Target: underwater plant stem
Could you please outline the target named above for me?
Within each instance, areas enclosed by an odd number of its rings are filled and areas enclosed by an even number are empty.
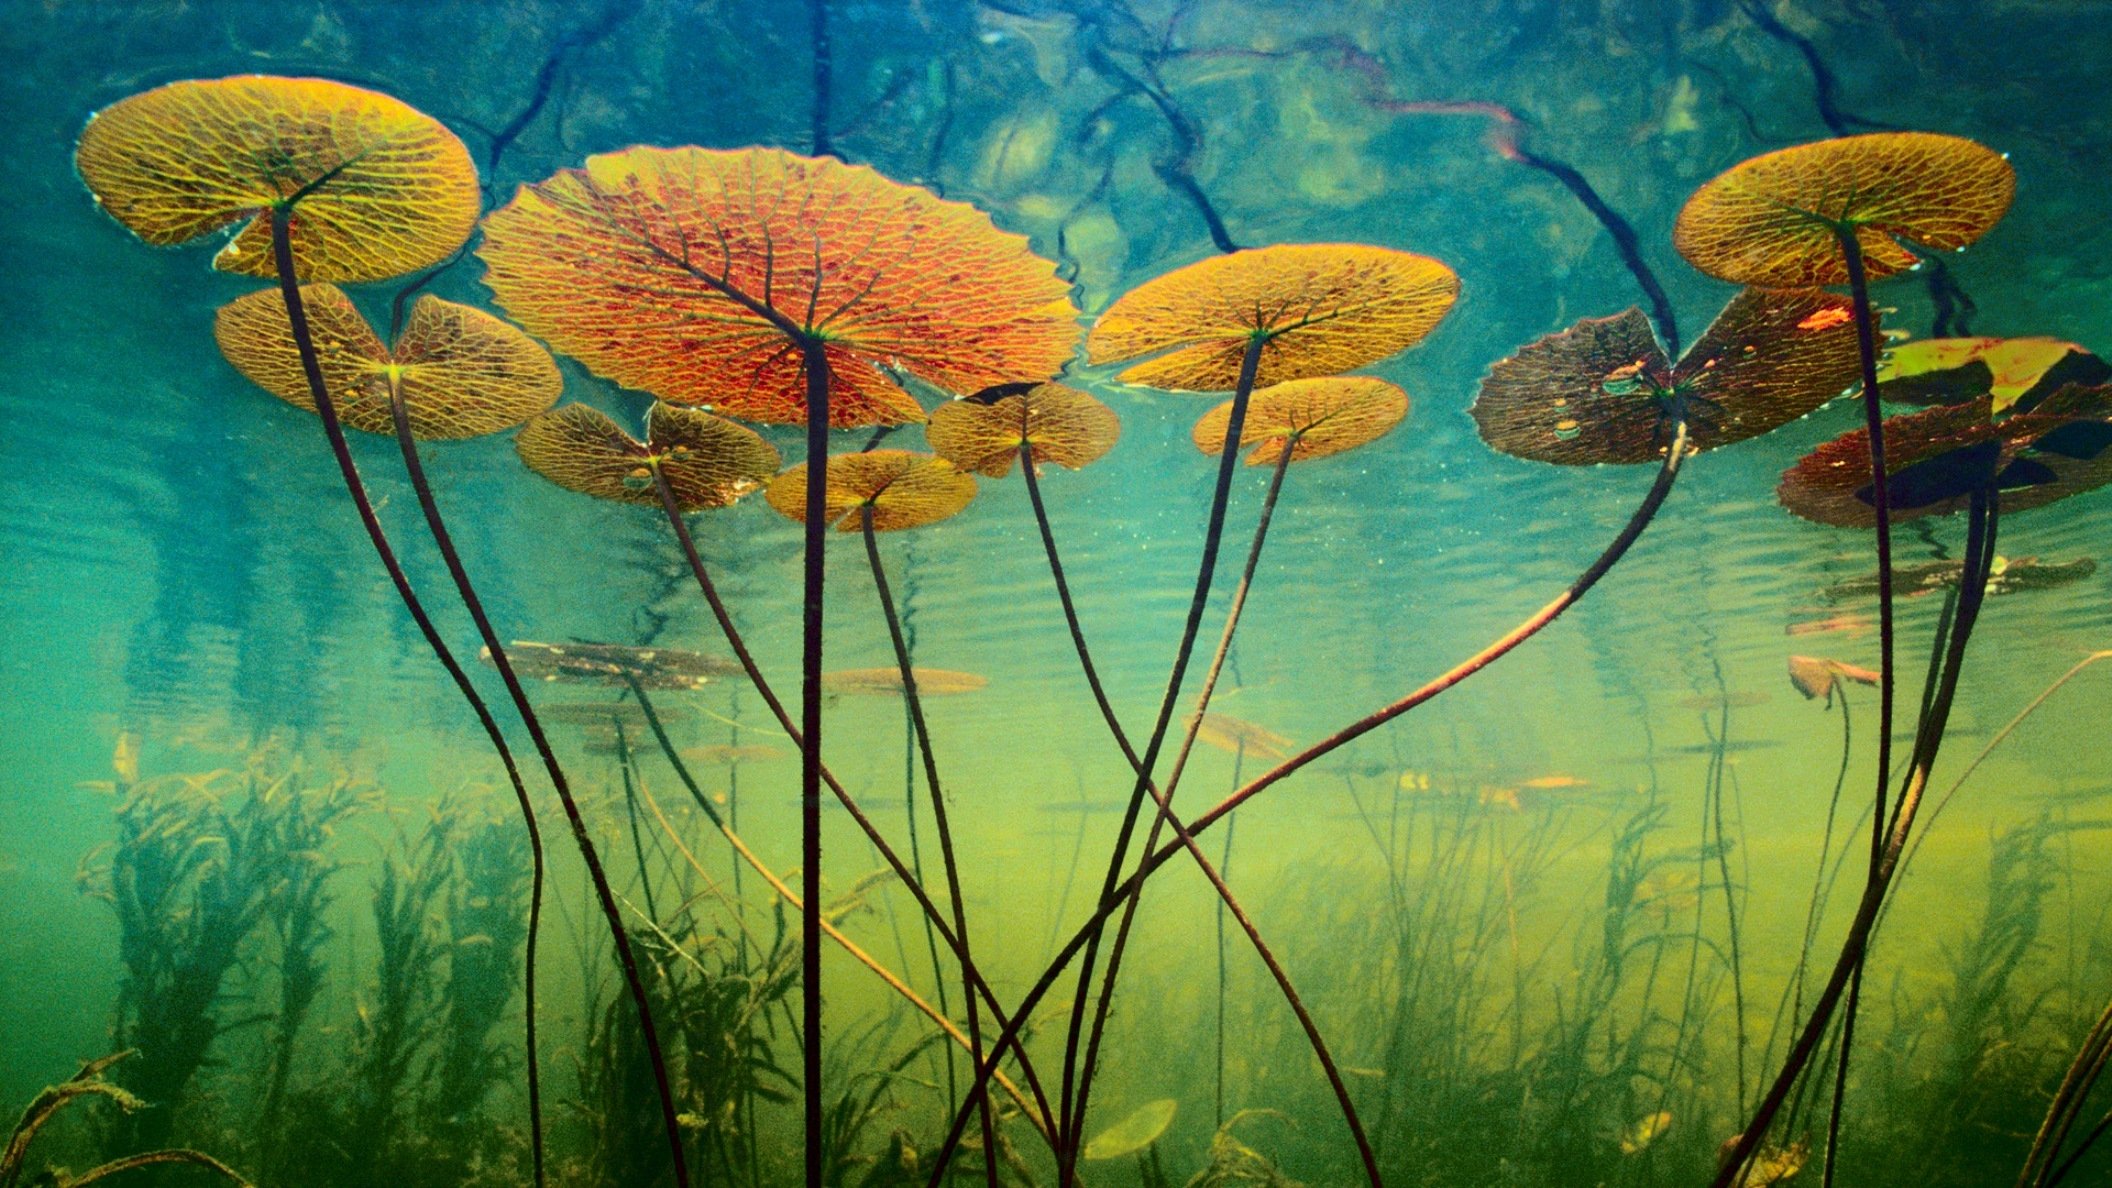
[[[1841,709],[1843,725],[1842,755],[1822,834],[1822,840],[1798,962],[1792,981],[1792,1003],[1789,1019],[1793,1021],[1802,1016],[1804,991],[1811,948],[1815,942],[1819,916],[1823,906],[1826,870],[1840,801],[1851,762],[1852,738],[1852,718],[1846,693],[1837,680],[1836,691]]]
[[[1162,790],[1152,789],[1155,812],[1142,850],[1146,855],[1155,850],[1162,829],[1172,810],[1170,806],[1225,664],[1246,604],[1290,461],[1294,457],[1300,435],[1294,434],[1282,444],[1258,517],[1256,528],[1215,649]],[[1081,1122],[1085,1114],[1104,1030],[1126,948],[1143,896],[1128,899],[1110,952],[1079,1078],[1076,1116]],[[1240,448],[1241,427],[1236,416],[1228,424],[1224,445],[1225,459],[1231,459]],[[1352,1117],[1352,1131],[1361,1131]],[[1360,1149],[1366,1147],[1358,1133]]]
[[[643,847],[637,808],[637,797],[633,775],[633,756],[622,724],[617,722],[616,729],[620,774],[624,794],[627,823],[639,875],[641,891],[648,919],[657,922],[660,918],[655,901],[650,870]]]
[[[822,688],[824,607],[830,368],[823,343],[808,335],[798,337],[806,380],[806,495],[804,513],[802,628],[801,806],[802,865],[802,1057],[806,1188],[823,1188],[826,1172],[823,1150],[825,1114],[822,1079],[822,1004],[820,935],[822,884],[821,794]]]
[[[1861,966],[1927,786],[1954,698],[1964,654],[1984,600],[1988,567],[1993,558],[2000,498],[1989,486],[1973,492],[1957,616],[1948,641],[1938,691],[1917,735],[1913,756],[1883,848],[1870,869],[1865,888],[1830,977],[1770,1089],[1723,1162],[1711,1188],[1728,1188],[1744,1176],[1746,1165],[1814,1053]],[[1848,1025],[1844,1016],[1842,1060],[1846,1060]]]
[[[1361,1123],[1331,1053],[1284,968],[1222,876],[1205,855],[1189,830],[1172,810],[1166,796],[1145,777],[1147,790],[1155,798],[1164,821],[1175,832],[1178,843],[1190,853],[1218,896],[1219,951],[1222,955],[1223,914],[1229,912],[1247,937],[1305,1031],[1316,1058],[1328,1076],[1352,1133],[1362,1138]],[[1064,614],[1084,675],[1111,734],[1134,770],[1143,775],[1143,764],[1115,714],[1094,665],[1067,582],[1039,486],[1031,445],[1023,443],[1020,448],[1022,470]],[[1231,841],[1229,824],[1224,861],[1229,864]],[[1234,785],[1238,784],[1239,765],[1236,761]],[[946,1159],[939,1159],[936,1166],[943,1167]],[[1053,968],[1060,970],[1062,958]]]
[[[662,506],[698,586],[744,672],[793,745],[805,750],[804,736],[758,666],[709,575],[669,485],[656,467],[653,474]],[[839,780],[823,763],[818,774],[918,904],[924,915],[969,973],[994,1022],[1006,1026],[1007,1015],[982,974],[918,879]],[[1052,1116],[1035,1068],[1023,1051],[1016,1052],[1023,1075],[1044,1116]],[[687,773],[677,760],[678,775]]]
[[[650,1005],[619,909],[568,782],[497,633],[471,581],[438,508],[420,458],[399,384],[390,384],[392,422],[405,467],[431,535],[458,592],[529,734],[563,807],[612,935],[615,950],[640,1020],[641,1036],[654,1072],[678,1186],[688,1185],[687,1167],[672,1090]],[[290,253],[281,261],[282,287],[291,287],[291,262]],[[325,424],[335,429],[334,442],[342,442],[342,431],[333,412]],[[313,392],[322,393],[319,368],[310,378]],[[531,938],[540,910],[531,906]],[[533,968],[534,946],[531,942],[527,967]],[[304,367],[313,351],[304,352]],[[319,412],[325,401],[316,400]]]
[[[2058,1181],[2104,1129],[2103,1122],[2050,1178],[2049,1172],[2076,1114],[2080,1109],[2103,1066],[2112,1038],[2112,1003],[2109,1003],[2089,1032],[2049,1104],[2048,1112],[2037,1133],[2017,1182],[2018,1188],[2030,1188]]]
[[[534,1176],[538,1188],[546,1182],[536,1032],[537,1005],[535,971],[546,857],[533,807],[513,755],[494,716],[442,638],[411,586],[387,538],[353,460],[322,373],[293,266],[290,239],[290,210],[282,208],[273,211],[271,225],[275,266],[292,333],[310,392],[348,492],[371,542],[398,595],[426,641],[472,709],[498,755],[514,792],[530,842],[533,874],[524,974],[524,1020],[527,1088]]]
[[[976,1093],[998,1060],[1017,1047],[1020,1029],[1081,949],[1085,947],[1124,898],[1139,893],[1145,881],[1210,826],[1264,790],[1320,758],[1409,711],[1487,667],[1549,625],[1584,596],[1621,560],[1642,534],[1670,494],[1687,450],[1687,425],[1683,419],[1675,423],[1673,439],[1650,490],[1619,534],[1565,591],[1512,630],[1409,694],[1345,727],[1258,776],[1194,822],[1176,828],[1176,842],[1143,857],[1136,871],[1109,896],[1103,895],[1095,911],[1055,955],[992,1044],[989,1059],[977,1069]],[[934,1164],[943,1169],[946,1156],[957,1146],[969,1116],[959,1112]]]
[[[874,529],[872,504],[867,503],[860,508],[861,530],[879,604],[886,620],[922,762],[946,876],[955,932],[964,951],[971,948],[962,887],[941,782],[906,640],[896,610]],[[976,1095],[984,1142],[984,1162],[989,1188],[998,1188],[995,1131],[987,1092]],[[971,1059],[980,1064],[983,1052],[979,1008],[970,976],[964,967],[962,974]]]
[[[2112,659],[2112,649],[2092,652],[2074,665],[2039,693],[1990,738],[1973,760],[1966,766],[1933,806],[1923,830],[1916,838],[1901,863],[1902,867],[1910,865],[1934,825],[1950,802],[1995,749],[2055,694],[2086,669],[2106,659]]]
[[[1225,906],[1221,901],[1216,905],[1214,938],[1217,970],[1214,1100],[1214,1125],[1221,1130],[1225,1121],[1224,1108],[1225,1031],[1227,999],[1227,966],[1225,948]],[[1236,828],[1236,817],[1227,821],[1224,844],[1219,861],[1219,874],[1228,879]],[[1235,790],[1241,781],[1246,747],[1243,740],[1235,748],[1231,785]]]
[[[1871,860],[1874,869],[1885,843],[1887,787],[1890,777],[1891,734],[1895,708],[1895,636],[1890,509],[1882,411],[1878,394],[1876,328],[1868,293],[1867,277],[1861,246],[1852,228],[1835,228],[1849,280],[1860,355],[1862,391],[1872,477],[1871,500],[1875,529],[1880,625],[1880,700],[1877,745],[1875,809],[1872,822]]]
[[[936,1025],[955,1045],[967,1050],[971,1041],[946,1014],[921,997],[900,977],[824,918],[821,930],[845,952]],[[799,896],[750,849],[731,826],[706,807],[707,818],[712,820],[742,863],[756,871],[777,896],[796,910],[804,909]],[[692,869],[708,881],[711,877],[648,788],[641,787],[641,797],[666,837]],[[1045,1101],[1038,1106],[1030,1103],[1018,1084],[999,1070],[992,1078],[1019,1107],[1023,1116],[1053,1143]],[[690,781],[693,796],[700,796]],[[686,775],[686,769],[680,769],[677,774]]]
[[[1108,903],[1121,876],[1146,791],[1181,695],[1180,691],[1211,591],[1246,410],[1267,336],[1257,331],[1248,338],[1233,394],[1226,436],[1207,522],[1196,582],[1167,686],[1141,760],[1099,896],[1102,905]],[[1081,1038],[1101,936],[1097,928],[1088,942],[1081,966],[1066,1039],[1061,1100],[1061,1127],[1065,1151],[1060,1153],[1058,1187],[1070,1188],[1083,1119],[1074,1109]]]

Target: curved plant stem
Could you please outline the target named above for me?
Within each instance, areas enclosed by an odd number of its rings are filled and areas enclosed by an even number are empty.
[[[2038,1188],[2058,1181],[2098,1136],[2095,1130],[2071,1157],[2056,1169],[2053,1162],[2112,1050],[2112,1002],[2108,1004],[2087,1035],[2053,1097],[2017,1181],[2017,1188]]]
[[[1796,1042],[1752,1118],[1728,1152],[1711,1188],[1728,1188],[1745,1174],[1745,1167],[1819,1045],[1836,1010],[1862,964],[1887,893],[1908,840],[1937,755],[1955,694],[1965,650],[1984,600],[1988,566],[1994,554],[1999,499],[1989,486],[1973,494],[1956,620],[1946,642],[1940,681],[1927,718],[1918,730],[1911,762],[1882,848],[1870,870],[1862,897],[1832,972]],[[1846,1014],[1842,1019],[1843,1062],[1851,1036]]]
[[[419,455],[399,385],[390,383],[391,415],[400,452],[430,534],[457,590],[527,730],[560,799],[609,926],[618,958],[640,1019],[641,1033],[655,1074],[678,1185],[688,1185],[687,1168],[671,1084],[646,993],[616,902],[565,776],[498,635],[470,579],[439,510]],[[342,441],[342,430],[333,412],[325,422],[333,431],[333,446]],[[312,390],[321,391],[319,370],[310,376]],[[349,453],[341,464],[350,467]]]
[[[1121,874],[1151,776],[1179,700],[1181,688],[1211,590],[1244,419],[1267,335],[1257,331],[1248,339],[1236,382],[1194,590],[1172,669],[1153,728],[1137,769],[1137,778],[1128,801],[1100,893],[1100,902],[1107,905]],[[1101,935],[1097,928],[1088,942],[1080,970],[1066,1037],[1059,1132],[1063,1137],[1063,1151],[1059,1153],[1058,1188],[1070,1188],[1083,1121],[1082,1111],[1075,1110],[1081,1040]]]
[[[535,1005],[533,991],[536,925],[538,921],[543,852],[532,809],[515,763],[494,717],[446,645],[408,581],[383,530],[356,467],[325,383],[296,277],[290,241],[291,198],[271,211],[271,231],[275,271],[304,375],[335,460],[367,534],[404,605],[496,747],[513,786],[529,833],[537,869],[524,986],[532,1144],[537,1185],[544,1183],[540,1098],[534,1037]],[[662,1075],[663,1105],[678,1168],[683,1166],[672,1106]],[[620,917],[610,916],[621,944]]]
[[[860,525],[878,599],[888,627],[922,763],[943,862],[952,909],[954,929],[964,951],[971,949],[963,894],[943,791],[908,649],[889,586],[874,530],[872,505],[868,503],[860,507]],[[976,1096],[984,1139],[984,1164],[989,1188],[997,1188],[997,1161],[994,1126],[987,1092]],[[980,1064],[982,1058],[981,1017],[972,981],[964,966],[962,974],[971,1059]]]
[[[796,910],[804,907],[798,895],[748,847],[728,821],[720,817],[690,775],[654,718],[656,738],[694,801],[726,839],[741,864],[756,871],[776,895]],[[962,1050],[970,1049],[970,1040],[946,1014],[921,997],[902,979],[823,917],[822,932],[932,1022]],[[711,877],[647,788],[640,784],[641,797],[668,839],[694,871],[709,881]],[[1043,1135],[1049,1135],[1045,1108],[1038,1112],[1017,1084],[1001,1072],[992,1077]]]
[[[822,1079],[822,1010],[820,944],[822,881],[821,798],[822,690],[825,560],[830,368],[822,342],[802,334],[797,338],[805,369],[807,408],[802,619],[801,792],[802,878],[802,1056],[806,1187],[824,1188],[824,1103]]]
[[[1227,998],[1227,966],[1225,948],[1225,906],[1220,900],[1214,914],[1214,944],[1217,969],[1215,1015],[1214,1125],[1221,1130],[1225,1120],[1224,1107],[1225,1033]],[[1218,864],[1220,876],[1229,877],[1236,824],[1236,817],[1227,821],[1224,845]],[[1243,741],[1236,746],[1231,785],[1236,790],[1241,780],[1245,750]]]
[[[615,725],[621,780],[624,794],[627,823],[640,880],[640,887],[647,918],[657,923],[660,919],[653,891],[651,873],[643,847],[639,823],[637,794],[633,775],[634,767],[633,756],[623,724],[619,720]]]
[[[2112,658],[2112,649],[2092,652],[2076,663],[2037,695],[2007,723],[1995,733],[1934,804],[1921,834],[1917,837],[1901,863],[1902,867],[1910,865],[1927,835],[1950,802],[1993,751],[2056,693],[2086,669],[2102,661]]]
[[[1139,893],[1145,881],[1182,849],[1193,847],[1195,837],[1262,791],[1322,757],[1411,710],[1489,666],[1553,622],[1604,578],[1640,537],[1671,492],[1687,451],[1687,427],[1683,419],[1674,423],[1673,436],[1653,485],[1620,533],[1567,589],[1516,627],[1471,656],[1401,698],[1347,726],[1269,770],[1223,800],[1202,817],[1184,827],[1176,823],[1176,842],[1146,855],[1135,872],[1099,904],[1094,913],[1059,950],[993,1042],[987,1061],[978,1067],[971,1093],[981,1091],[995,1063],[1016,1046],[1021,1026],[1056,983],[1063,970],[1103,925],[1122,899]],[[960,1110],[933,1164],[941,1170],[958,1144],[970,1115]],[[939,1176],[933,1176],[930,1188],[938,1188]]]
[[[664,513],[705,600],[743,671],[790,741],[804,751],[804,736],[786,707],[762,673],[706,570],[692,535],[664,475],[655,466],[653,475]],[[920,907],[922,913],[963,966],[995,1023],[1002,1027],[1009,1025],[1009,1018],[971,956],[922,885],[858,803],[825,764],[818,764],[819,776]],[[1052,1133],[1054,1116],[1033,1064],[1022,1050],[1015,1052],[1023,1076],[1034,1096],[1041,1117],[1052,1120],[1042,1127],[1045,1134]],[[678,775],[687,772],[677,763]]]
[[[1221,953],[1223,916],[1229,912],[1259,956],[1301,1026],[1336,1095],[1337,1102],[1353,1135],[1362,1136],[1361,1124],[1334,1059],[1289,975],[1221,874],[1211,863],[1168,802],[1167,795],[1147,782],[1147,789],[1157,802],[1162,816],[1218,896],[1218,923]],[[1054,582],[1085,678],[1113,738],[1134,770],[1142,773],[1142,762],[1112,708],[1091,657],[1068,586],[1040,490],[1031,445],[1022,444],[1020,459]],[[1231,838],[1228,830],[1225,862],[1229,863]]]
[[[1247,556],[1227,612],[1226,620],[1162,791],[1152,790],[1156,811],[1142,850],[1147,855],[1155,849],[1162,827],[1172,815],[1171,804],[1225,664],[1252,585],[1279,495],[1300,436],[1294,434],[1285,442],[1274,467]],[[1079,1080],[1077,1120],[1082,1127],[1099,1052],[1124,952],[1142,896],[1127,901],[1109,958]],[[1346,1118],[1375,1187],[1379,1183],[1375,1160],[1353,1108],[1346,1108]],[[1239,429],[1230,427],[1224,446],[1227,459],[1236,454],[1240,443]],[[1337,1085],[1337,1095],[1347,1105],[1346,1085]],[[1339,1077],[1338,1069],[1327,1068],[1331,1080]],[[1326,1051],[1314,1031],[1316,1050]],[[1323,1056],[1323,1067],[1333,1064]]]

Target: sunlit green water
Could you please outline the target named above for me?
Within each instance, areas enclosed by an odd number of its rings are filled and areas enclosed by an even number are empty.
[[[1486,366],[1535,336],[1639,300],[1604,232],[1565,190],[1490,151],[1481,118],[1390,111],[1396,101],[1477,98],[1517,109],[1535,150],[1573,163],[1633,223],[1691,338],[1729,293],[1672,253],[1670,221],[1693,186],[1753,152],[1824,136],[1804,60],[1730,5],[1561,7],[1489,1],[1428,12],[1383,5],[833,5],[836,145],[846,158],[976,204],[1074,270],[1084,311],[1213,249],[1197,210],[1167,183],[1177,141],[1125,72],[1162,88],[1200,135],[1191,168],[1238,243],[1369,241],[1436,255],[1463,277],[1461,304],[1426,344],[1373,369],[1412,393],[1409,423],[1374,446],[1291,473],[1218,708],[1305,744],[1408,689],[1502,632],[1562,588],[1617,530],[1649,482],[1648,469],[1558,471],[1492,454],[1463,413]],[[1771,497],[1780,470],[1861,416],[1842,401],[1765,438],[1695,460],[1650,532],[1585,604],[1514,656],[1242,809],[1231,880],[1308,994],[1379,1144],[1390,1183],[1479,1183],[1698,1182],[1782,1049],[1762,1050],[1795,961],[1840,747],[1840,713],[1800,699],[1783,675],[1791,651],[1876,663],[1868,629],[1789,638],[1784,627],[1873,606],[1822,604],[1824,586],[1871,570],[1867,537],[1792,520]],[[75,889],[76,866],[111,836],[110,755],[121,731],[140,735],[147,775],[237,764],[251,737],[294,729],[318,770],[339,764],[386,787],[404,830],[437,795],[470,787],[505,811],[490,752],[373,565],[311,419],[249,387],[211,344],[212,310],[255,285],[207,270],[205,250],[150,251],[93,208],[69,160],[87,113],[162,81],[249,72],[326,75],[386,90],[450,123],[477,152],[530,101],[538,70],[595,16],[566,5],[28,4],[1,7],[13,192],[0,318],[11,380],[0,392],[5,697],[0,699],[0,1099],[8,1108],[107,1049],[119,971],[112,913]],[[1987,1166],[2013,1167],[2106,986],[2104,681],[2089,672],[1992,756],[1939,821],[1898,894],[1868,979],[1843,1182],[1986,1182]],[[930,704],[981,957],[1001,996],[1021,993],[1089,907],[1112,836],[1129,777],[1080,680],[1018,479],[987,483],[967,514],[885,542],[920,664],[985,674],[987,689]],[[2011,154],[2021,185],[2010,217],[1949,267],[1978,306],[1972,330],[2108,344],[2102,178],[2112,131],[2089,51],[2108,35],[2102,6],[1785,7],[1840,77],[1839,105],[1874,122],[1970,135]],[[548,104],[500,161],[497,192],[629,143],[809,146],[806,6],[645,4],[557,57]],[[502,634],[722,649],[660,521],[555,490],[496,439],[431,447],[427,463]],[[1134,733],[1149,725],[1184,613],[1212,471],[1187,436],[1206,399],[1102,387],[1125,429],[1107,461],[1045,481],[1055,528],[1112,699]],[[1160,1096],[1181,1100],[1164,1162],[1178,1180],[1202,1168],[1212,1123],[1216,968],[1208,888],[1178,866],[1147,897],[1094,1098],[1096,1123]],[[1352,1182],[1354,1156],[1316,1067],[1258,963],[1230,942],[1230,1106],[1283,1111],[1239,1132],[1306,1182]],[[2029,698],[2107,638],[2103,573],[2075,585],[1990,602],[1935,783],[1939,792]],[[592,1057],[580,1002],[616,993],[613,968],[571,861],[561,856],[542,969],[553,1156],[588,1184],[575,1060]],[[293,1075],[324,1090],[346,1077],[377,976],[367,891],[395,825],[377,813],[344,830],[333,963]],[[756,502],[697,521],[702,546],[764,666],[789,688],[798,666],[798,529]],[[1598,1025],[1585,1088],[1554,1084],[1549,1054],[1595,969],[1617,836],[1656,819],[1634,853],[1705,885],[1635,911],[1638,946]],[[1993,1101],[1953,1109],[1958,971],[1980,956],[1993,853],[2045,886],[2020,963],[1960,1060]],[[846,696],[829,706],[828,756],[894,839],[906,840],[900,703]],[[263,1029],[227,1035],[177,1134],[250,1167]],[[833,1076],[885,1067],[918,1026],[866,973],[829,954]],[[1741,1087],[1719,864],[1697,860],[1719,701],[1736,744],[1724,766],[1750,1050]],[[475,650],[387,441],[356,442],[387,522],[458,650]],[[830,552],[829,667],[892,661],[860,550],[847,538]],[[2112,540],[2112,498],[2098,492],[2004,523],[2006,556],[2100,556]],[[742,834],[781,872],[797,864],[796,762],[742,769]],[[936,988],[908,897],[879,891],[843,927],[928,994]],[[917,1060],[859,1145],[872,1155],[899,1126],[928,1154],[941,1128],[943,1073]],[[725,686],[664,699],[739,720],[677,722],[679,742],[775,741],[755,700]],[[561,749],[630,879],[614,766],[561,734]],[[1858,686],[1841,853],[1872,783],[1874,696]],[[840,891],[880,864],[839,813],[830,817],[826,874]],[[1232,787],[1233,756],[1200,750],[1182,789],[1197,807]],[[1932,308],[1915,278],[1880,287],[1891,325],[1926,333]],[[635,417],[646,402],[567,364],[567,396]],[[1910,702],[1938,599],[1901,604]],[[763,1110],[765,1164],[789,1181],[797,1111]],[[1619,1129],[1662,1107],[1675,1118],[1652,1152],[1621,1156]],[[1244,545],[1266,475],[1238,475],[1227,552]],[[441,295],[489,306],[474,260],[435,283]],[[1588,787],[1524,792],[1518,813],[1481,793],[1559,774]],[[1829,961],[1858,882],[1854,857],[1818,945]],[[260,944],[229,991],[273,986],[271,947]],[[485,1108],[518,1137],[518,1070]],[[728,869],[723,844],[688,833],[715,876]],[[1036,1037],[1046,1066],[1060,1053],[1060,1010]],[[645,779],[673,813],[679,788],[652,763]],[[1603,1045],[1634,1037],[1635,1066],[1616,1070]],[[792,1033],[778,1020],[779,1062],[798,1067]]]

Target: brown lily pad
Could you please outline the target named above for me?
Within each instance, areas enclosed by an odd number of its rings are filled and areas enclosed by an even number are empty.
[[[2033,411],[1996,419],[1989,398],[1892,417],[1884,423],[1889,511],[1894,523],[1929,515],[1946,515],[1966,506],[1974,489],[1991,484],[2000,490],[2004,513],[2035,508],[2112,481],[2112,386],[2094,388],[2070,387],[2046,399]],[[1799,517],[1837,526],[1872,527],[1874,486],[1869,459],[1867,430],[1857,429],[1821,445],[1784,473],[1776,494],[1784,506]]]
[[[343,291],[331,284],[302,285],[303,302],[326,388],[343,423],[369,433],[393,435],[392,392],[400,392],[412,435],[420,440],[468,438],[504,430],[552,407],[562,390],[562,377],[547,351],[517,328],[484,311],[427,295],[418,299],[393,350],[385,346]],[[251,381],[294,406],[313,412],[315,405],[280,293],[276,289],[253,292],[222,307],[216,315],[215,336],[224,356]]]
[[[1451,309],[1458,295],[1458,277],[1442,262],[1413,253],[1360,244],[1289,244],[1213,256],[1148,281],[1123,296],[1096,320],[1087,340],[1089,362],[1096,365],[1135,360],[1117,376],[1120,381],[1166,389],[1213,392],[1234,390],[1248,343],[1257,336],[1265,338],[1254,386],[1260,388],[1289,380],[1339,374],[1398,353],[1423,339]]]
[[[1881,132],[1833,139],[1775,151],[1744,161],[1701,187],[1686,203],[1675,224],[1674,241],[1681,255],[1706,274],[1735,283],[1776,287],[1805,287],[1846,283],[1849,278],[1838,234],[1852,234],[1860,246],[1871,279],[1912,268],[1917,258],[1901,241],[1936,250],[1958,249],[1977,240],[2006,213],[2015,191],[2015,173],[2003,155],[1965,138],[1925,132]]]
[[[1245,461],[1248,466],[1273,465],[1289,450],[1292,463],[1345,452],[1383,436],[1407,418],[1410,403],[1407,393],[1397,386],[1376,378],[1350,376],[1287,381],[1252,393],[1242,427],[1240,447],[1253,446]],[[1199,450],[1213,456],[1221,451],[1231,410],[1229,401],[1210,410],[1196,423],[1190,436]]]
[[[1120,420],[1113,410],[1087,394],[1059,383],[1004,385],[935,408],[925,431],[932,450],[961,470],[999,479],[1008,475],[1024,446],[1036,465],[1051,462],[1075,471],[1105,455],[1119,439]]]
[[[862,531],[861,510],[870,506],[874,531],[901,530],[925,525],[950,517],[965,508],[977,493],[974,480],[943,458],[898,450],[883,449],[830,457],[827,469],[826,519],[842,532]],[[805,519],[806,466],[802,462],[777,475],[765,490],[765,498],[772,507],[796,523]]]
[[[1748,289],[1737,294],[1675,366],[1667,361],[1646,317],[1637,308],[1609,318],[1586,318],[1567,330],[1539,339],[1491,367],[1470,410],[1482,438],[1493,448],[1512,456],[1564,465],[1631,464],[1658,460],[1669,446],[1674,415],[1684,410],[1692,450],[1711,449],[1766,433],[1825,404],[1854,384],[1861,364],[1849,301],[1817,290]]]
[[[530,419],[515,438],[516,451],[531,470],[562,487],[601,499],[659,507],[661,502],[653,478],[655,469],[666,478],[678,507],[685,512],[728,506],[767,483],[781,462],[775,449],[752,430],[701,410],[656,403],[648,413],[646,441],[636,440],[611,418],[588,405],[572,403]]]

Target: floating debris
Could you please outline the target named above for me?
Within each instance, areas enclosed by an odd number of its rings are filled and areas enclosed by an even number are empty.
[[[1825,698],[1830,702],[1839,680],[1847,680],[1870,686],[1878,685],[1883,677],[1880,672],[1830,659],[1793,655],[1788,658],[1788,673],[1793,686],[1807,699]]]
[[[1269,762],[1280,762],[1288,758],[1294,745],[1289,739],[1249,721],[1228,715],[1204,713],[1198,721],[1192,718],[1198,740],[1221,750]]]
[[[841,670],[822,674],[820,679],[823,690],[834,694],[899,696],[904,688],[898,667],[884,667]],[[987,678],[973,673],[951,670],[916,667],[912,671],[920,696],[944,696],[978,691],[987,686]]]
[[[2009,558],[1997,556],[1992,563],[1985,593],[1993,596],[2055,588],[2082,580],[2094,573],[2098,565],[2092,558],[2078,558],[2063,562],[2046,562],[2032,556]],[[1944,560],[1894,567],[1893,590],[1898,597],[1917,597],[1957,587],[1963,570],[1963,560]],[[1822,597],[1832,602],[1877,596],[1879,589],[1878,575],[1874,573],[1838,582],[1822,591]]]
[[[575,726],[608,728],[620,725],[634,736],[650,729],[650,721],[642,709],[633,702],[561,702],[537,707],[536,714],[543,721]],[[678,705],[656,706],[655,713],[663,723],[684,720],[691,716],[687,708]]]
[[[516,672],[523,678],[549,682],[564,681],[626,686],[630,680],[647,689],[701,690],[714,679],[743,671],[735,661],[677,649],[598,643],[556,644],[517,640],[507,644],[508,656]],[[492,664],[489,648],[480,649],[480,660]]]

